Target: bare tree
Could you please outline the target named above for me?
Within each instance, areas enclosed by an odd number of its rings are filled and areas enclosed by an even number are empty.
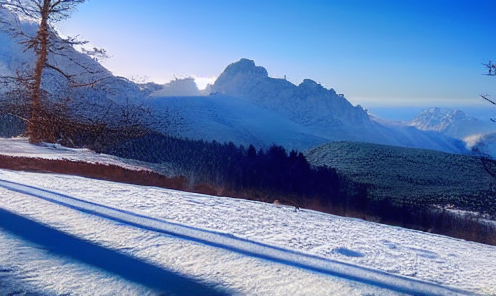
[[[495,64],[490,61],[487,63],[482,63],[483,66],[487,68],[488,72],[487,74],[484,75],[491,76],[496,76],[496,64]]]
[[[115,89],[131,83],[123,77],[115,77],[91,58],[107,58],[107,52],[101,48],[83,49],[83,55],[78,54],[73,47],[88,43],[74,38],[61,38],[54,29],[53,24],[68,17],[83,0],[0,0],[0,9],[2,13],[0,20],[1,30],[16,38],[18,43],[24,47],[24,51],[34,53],[35,59],[28,69],[16,69],[15,74],[0,77],[12,90],[3,95],[5,101],[0,101],[1,112],[23,120],[26,124],[27,135],[31,143],[48,142],[56,142],[70,146],[84,146],[96,150],[126,138],[138,137],[149,132],[145,125],[145,117],[149,114],[142,104],[135,104],[130,101],[128,95],[116,95],[124,102],[118,103],[106,98],[114,95]],[[25,31],[18,15],[37,23],[36,31]],[[57,81],[56,91],[48,92],[44,88],[47,82]],[[97,98],[101,101],[88,101],[88,97]],[[46,79],[50,76],[58,76],[57,79]],[[54,96],[58,97],[54,100],[48,100]],[[67,84],[59,83],[65,79]],[[84,96],[89,92],[89,97]]]
[[[496,160],[490,158],[484,157],[483,156],[482,160],[484,168],[492,177],[496,178]],[[487,69],[487,73],[484,75],[496,77],[496,64],[495,64],[490,61],[486,63],[481,64]],[[491,99],[488,95],[481,95],[482,98],[492,104],[496,106],[496,101]],[[496,118],[491,118],[492,122],[496,122]]]
[[[71,58],[66,51],[73,50],[73,46],[86,44],[86,41],[79,41],[75,38],[60,38],[56,33],[53,27],[53,23],[68,18],[75,9],[77,5],[82,3],[86,0],[0,0],[0,8],[7,8],[10,13],[20,15],[38,23],[38,29],[34,35],[23,32],[17,17],[12,18],[18,21],[13,23],[5,19],[1,20],[3,30],[19,40],[20,44],[24,45],[26,51],[32,50],[37,58],[29,74],[17,72],[15,76],[2,78],[17,82],[26,91],[29,97],[30,113],[27,122],[27,132],[30,142],[35,143],[41,142],[47,137],[46,130],[50,123],[46,119],[48,110],[43,108],[42,99],[42,77],[45,69],[51,69],[65,77],[70,86],[82,86],[93,85],[105,77],[94,80],[81,82],[76,79],[78,74],[68,73],[49,61],[50,55],[66,58],[83,71],[91,75],[97,74],[87,66]],[[106,52],[95,48],[94,53],[101,54]]]
[[[490,61],[487,63],[482,63],[483,66],[487,69],[487,73],[484,75],[496,77],[496,64],[495,64]],[[492,104],[496,106],[496,101],[491,99],[488,95],[481,95],[482,98]],[[492,118],[490,119],[494,122],[496,122],[496,118]]]

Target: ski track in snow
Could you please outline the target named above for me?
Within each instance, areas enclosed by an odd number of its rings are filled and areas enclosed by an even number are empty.
[[[0,187],[0,208],[52,227],[98,245],[132,256],[178,274],[182,274],[235,295],[401,295],[390,291],[342,279],[267,261],[187,240],[131,226],[127,224],[91,215],[29,195],[16,192]],[[9,291],[26,293],[34,290],[36,295],[169,295],[152,290],[139,284],[130,284],[122,279],[102,272],[92,267],[48,253],[38,246],[22,241],[9,233],[0,231],[0,274],[1,280],[0,288],[5,289],[5,281]],[[0,174],[8,173],[0,170]]]
[[[444,288],[434,284],[396,276],[390,273],[409,276],[480,293],[494,293],[494,280],[495,247],[479,244],[351,219],[342,218],[306,210],[296,213],[289,208],[283,207],[279,208],[269,204],[200,195],[150,187],[144,187],[56,175],[39,175],[28,173],[14,173],[2,171],[2,179],[27,184],[53,191],[62,192],[83,200],[78,200],[58,194],[31,188],[24,193],[60,199],[72,207],[130,225],[169,234],[213,246],[323,273],[342,276],[410,293],[445,294],[462,294],[460,290]],[[358,266],[354,264],[381,269],[389,273]],[[353,264],[339,262],[346,261]]]
[[[228,234],[201,229],[160,220],[121,210],[85,201],[24,185],[0,180],[0,187],[37,197],[84,212],[140,228],[170,235],[246,255],[289,265],[370,284],[377,286],[391,289],[400,292],[414,294],[465,294],[460,290],[450,289],[433,284],[409,279],[374,270],[326,259],[295,251],[252,241],[240,238],[236,238]],[[354,252],[343,248],[349,254]]]

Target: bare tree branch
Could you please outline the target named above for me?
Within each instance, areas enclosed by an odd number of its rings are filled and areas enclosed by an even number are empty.
[[[485,75],[490,76],[496,76],[496,64],[495,64],[490,61],[487,63],[482,63],[482,65],[486,67],[488,71]]]
[[[482,98],[494,105],[496,105],[496,102],[490,99],[489,99],[487,95],[481,95]]]

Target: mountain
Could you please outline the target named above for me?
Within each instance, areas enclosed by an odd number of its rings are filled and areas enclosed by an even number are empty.
[[[407,124],[413,126],[421,130],[432,131],[436,131],[458,139],[463,139],[469,136],[487,134],[492,132],[496,132],[496,125],[488,121],[483,121],[466,115],[463,111],[455,109],[445,109],[436,107],[436,108],[427,109],[423,111]]]
[[[330,124],[337,124],[344,123],[357,124],[370,123],[367,113],[359,106],[354,107],[342,95],[338,95],[333,89],[326,89],[314,81],[306,78],[301,84],[297,86],[284,79],[270,78],[265,68],[255,65],[254,60],[242,59],[237,62],[229,65],[218,78],[211,89],[212,92],[244,99],[270,110],[287,115],[295,122],[308,126],[324,126],[328,128]]]
[[[233,104],[245,105],[251,104],[269,111],[274,115],[266,112],[266,116],[279,117],[284,117],[301,126],[300,130],[308,132],[299,133],[300,138],[305,138],[309,131],[312,136],[329,141],[359,141],[399,146],[431,149],[458,153],[466,151],[462,142],[435,132],[424,132],[412,127],[398,126],[388,126],[372,121],[366,111],[360,106],[354,106],[341,94],[337,94],[335,90],[325,88],[314,81],[307,79],[297,86],[284,79],[270,78],[265,68],[255,65],[254,60],[242,59],[237,62],[228,65],[211,88],[213,100],[218,97]],[[264,129],[271,130],[270,134],[278,134],[278,127],[271,126],[269,121]],[[233,115],[242,114],[236,107],[230,110]],[[237,126],[231,124],[230,128],[236,133]],[[299,149],[310,148],[310,145]],[[212,113],[207,116],[215,117]],[[194,120],[201,120],[197,116]],[[265,142],[261,138],[259,142]],[[286,143],[274,143],[283,145]],[[216,112],[215,107],[212,112]]]
[[[159,88],[151,93],[150,96],[155,97],[186,96],[199,96],[203,95],[201,91],[198,88],[193,78],[188,78],[180,79],[176,79],[169,82],[163,85],[159,85]]]

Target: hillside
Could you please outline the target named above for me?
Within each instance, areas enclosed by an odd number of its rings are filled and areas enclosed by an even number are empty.
[[[63,295],[71,294],[84,295],[224,295],[405,295],[469,295],[473,293],[491,295],[494,291],[495,247],[442,236],[305,210],[296,212],[290,207],[223,197],[215,197],[153,187],[139,186],[64,175],[20,172],[0,170],[0,255],[1,275],[0,288],[8,294]]]
[[[309,150],[305,154],[311,165],[320,166],[326,165],[334,168],[354,180],[371,186],[369,193],[376,198],[388,198],[396,200],[401,203],[411,203],[418,204],[423,202],[445,204],[453,204],[463,207],[480,207],[485,210],[490,210],[496,213],[496,206],[493,200],[491,204],[492,209],[486,208],[487,204],[479,205],[478,191],[488,190],[493,179],[485,171],[479,158],[470,156],[452,154],[431,150],[406,148],[366,143],[346,142],[335,142],[322,145]]]
[[[150,108],[152,116],[151,126],[155,129],[168,135],[183,138],[198,140],[216,141],[221,143],[230,142],[247,147],[251,144],[257,147],[269,148],[273,143],[294,149],[302,150],[329,141],[329,138],[321,137],[311,129],[295,122],[280,114],[255,105],[239,98],[221,95],[200,97],[156,97],[148,98],[147,103]]]

